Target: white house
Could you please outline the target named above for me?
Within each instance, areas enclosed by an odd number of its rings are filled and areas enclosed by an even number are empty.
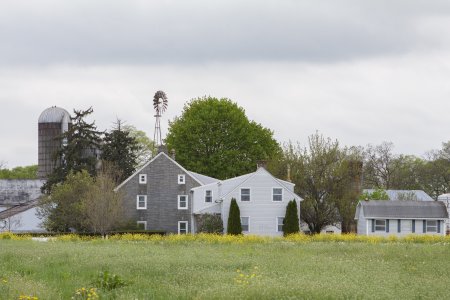
[[[224,232],[227,232],[227,223],[231,200],[235,198],[240,209],[241,223],[244,234],[251,234],[269,236],[282,236],[282,227],[287,205],[290,200],[296,200],[298,207],[300,213],[300,203],[303,199],[294,193],[294,184],[289,182],[278,179],[273,176],[263,167],[259,167],[256,172],[194,188],[191,190],[193,202],[192,221],[193,231],[197,232],[196,220],[195,216],[207,213],[221,214],[224,226]]]
[[[394,201],[372,200],[370,201],[362,201],[358,203],[355,216],[355,220],[357,220],[357,233],[363,235],[371,235],[384,236],[393,235],[402,236],[410,234],[424,234],[445,235],[445,222],[448,218],[448,213],[444,203],[437,201]]]
[[[443,194],[439,196],[438,197],[438,201],[443,202],[446,207],[449,214],[450,216],[450,195],[448,192],[447,194]],[[450,219],[447,219],[446,224],[446,231],[450,231]]]

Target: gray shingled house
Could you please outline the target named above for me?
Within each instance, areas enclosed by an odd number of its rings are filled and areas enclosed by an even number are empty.
[[[448,218],[448,213],[444,203],[437,201],[394,201],[372,200],[370,201],[363,201],[359,202],[356,209],[355,220],[357,220],[357,233],[364,235],[373,235],[384,236],[393,235],[402,236],[410,234],[424,234],[445,235],[445,222]]]
[[[219,181],[213,178],[189,171],[184,168],[164,152],[161,152],[117,187],[116,190],[121,191],[124,196],[124,214],[125,220],[132,222],[144,229],[149,230],[162,231],[166,233],[174,233],[183,234],[192,232],[191,216],[192,212],[192,201],[190,192],[192,188]]]

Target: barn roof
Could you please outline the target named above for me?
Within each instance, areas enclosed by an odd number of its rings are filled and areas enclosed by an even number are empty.
[[[437,201],[396,201],[374,200],[362,201],[358,204],[357,213],[355,217],[357,219],[359,216],[359,210],[363,209],[363,216],[366,218],[404,219],[444,219],[448,218],[448,213],[444,203]]]
[[[38,123],[62,123],[63,121],[67,123],[70,123],[70,115],[65,109],[58,107],[54,106],[44,110],[40,115],[38,121]]]

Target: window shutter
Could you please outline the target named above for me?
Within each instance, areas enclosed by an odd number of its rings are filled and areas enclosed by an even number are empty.
[[[397,230],[399,234],[401,231],[401,221],[402,220],[398,219]]]
[[[386,222],[386,232],[389,233],[389,219],[387,219]]]
[[[423,220],[423,233],[426,233],[426,220]]]
[[[372,221],[372,232],[375,232],[375,220],[374,219],[370,220]]]
[[[412,233],[415,233],[415,220],[412,220]]]
[[[440,229],[441,225],[440,226],[441,221],[439,219],[437,222],[437,233],[440,233],[441,229],[440,231],[441,227]]]

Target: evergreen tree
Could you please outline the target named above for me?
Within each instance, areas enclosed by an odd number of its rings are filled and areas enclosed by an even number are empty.
[[[295,233],[299,233],[299,221],[297,205],[295,199],[287,203],[286,214],[284,219],[284,223],[282,227],[284,236]]]
[[[228,219],[227,233],[231,235],[237,235],[242,234],[242,230],[240,216],[240,210],[238,205],[236,201],[236,199],[232,198],[231,201],[230,205],[230,209]]]
[[[65,181],[67,175],[71,172],[78,172],[85,170],[92,176],[96,176],[96,169],[98,160],[97,157],[100,146],[102,132],[98,132],[94,122],[88,124],[84,119],[93,112],[92,107],[84,111],[80,111],[74,110],[75,117],[71,117],[72,124],[69,127],[68,131],[62,134],[60,138],[62,146],[55,159],[60,162],[54,170],[49,176],[47,181],[41,190],[49,194],[55,184]]]
[[[102,160],[108,162],[116,167],[119,172],[118,175],[120,177],[115,179],[119,182],[121,182],[133,174],[137,166],[137,162],[139,147],[137,140],[131,136],[129,131],[124,130],[120,120],[118,120],[114,127],[110,132],[106,133],[102,147]]]

